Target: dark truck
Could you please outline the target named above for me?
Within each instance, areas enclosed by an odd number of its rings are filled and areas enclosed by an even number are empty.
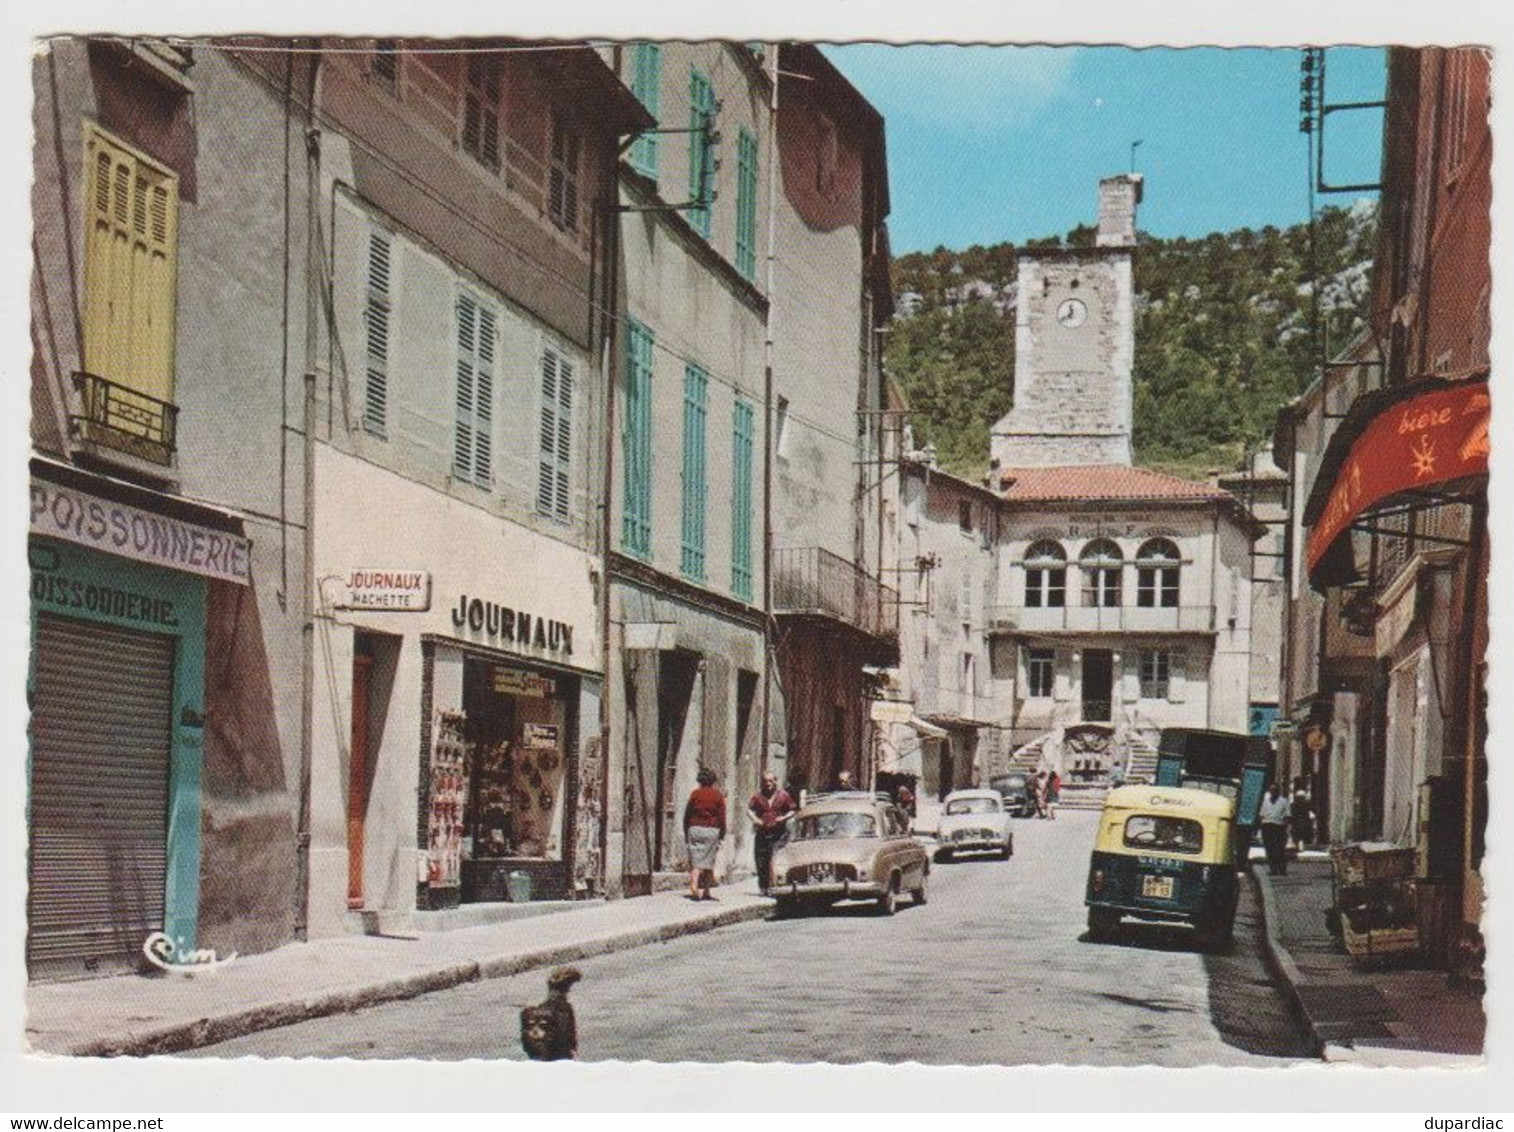
[[[1218,793],[1236,800],[1235,834],[1237,863],[1243,869],[1249,867],[1249,849],[1257,826],[1260,805],[1273,768],[1273,751],[1268,738],[1231,732],[1193,728],[1165,728],[1160,734],[1155,784],[1159,786],[1196,788]]]

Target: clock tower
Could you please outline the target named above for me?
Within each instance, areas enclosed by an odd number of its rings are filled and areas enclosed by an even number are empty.
[[[1076,465],[1131,465],[1132,375],[1134,340],[1133,262],[1136,208],[1142,197],[1142,176],[1132,173],[1101,180],[1096,246],[1021,252],[1019,261],[1013,408],[992,429],[991,451],[992,465],[1001,468]]]

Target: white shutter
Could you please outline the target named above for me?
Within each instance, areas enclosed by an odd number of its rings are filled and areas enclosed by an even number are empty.
[[[490,306],[479,304],[474,444],[474,483],[486,487],[492,484],[492,421],[493,387],[497,333],[497,316]]]
[[[542,378],[539,438],[539,468],[537,505],[539,512],[566,523],[570,514],[572,427],[574,368],[569,360],[549,346],[543,349],[541,374]]]
[[[456,306],[457,318],[458,352],[456,382],[456,404],[453,471],[457,478],[471,480],[473,471],[474,433],[474,407],[476,400],[476,369],[475,346],[477,334],[477,306],[471,296],[460,291]]]
[[[362,426],[370,433],[382,437],[386,435],[387,419],[387,373],[392,291],[392,248],[388,234],[374,229],[369,236],[365,317],[366,359]]]
[[[484,487],[492,483],[492,408],[497,318],[495,312],[464,291],[459,291],[457,303],[458,347],[454,457],[453,475]]]

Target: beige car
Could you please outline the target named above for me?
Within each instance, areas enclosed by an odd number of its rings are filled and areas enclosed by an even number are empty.
[[[781,916],[809,907],[827,906],[845,900],[873,900],[883,915],[893,915],[900,895],[909,894],[914,904],[925,904],[930,863],[928,854],[909,832],[908,818],[891,802],[867,793],[813,795],[796,816],[790,841],[775,853],[773,895]]]

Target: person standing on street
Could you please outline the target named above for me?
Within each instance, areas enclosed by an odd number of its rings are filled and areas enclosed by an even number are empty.
[[[790,824],[798,808],[788,792],[778,787],[776,775],[771,772],[763,772],[759,790],[748,802],[748,817],[754,829],[754,851],[756,872],[761,893],[766,895],[772,885],[771,863],[775,851],[788,841]]]
[[[1288,798],[1281,794],[1277,782],[1269,784],[1268,790],[1261,803],[1259,816],[1261,833],[1270,875],[1286,875],[1287,867],[1286,845],[1287,841],[1287,828],[1291,812],[1291,804]]]
[[[1045,819],[1047,815],[1047,792],[1046,775],[1044,771],[1037,771],[1031,785],[1031,791],[1036,817]]]
[[[1313,839],[1313,824],[1312,804],[1306,780],[1302,776],[1294,779],[1293,791],[1290,806],[1290,824],[1295,857]]]
[[[1046,783],[1046,816],[1052,820],[1056,820],[1055,805],[1059,801],[1061,781],[1059,773],[1053,768],[1049,773]]]
[[[726,798],[715,786],[716,775],[708,769],[701,769],[697,776],[698,785],[691,793],[685,807],[683,824],[690,865],[690,900],[714,900],[709,890],[715,883],[714,871],[716,867],[720,845],[726,833]]]

